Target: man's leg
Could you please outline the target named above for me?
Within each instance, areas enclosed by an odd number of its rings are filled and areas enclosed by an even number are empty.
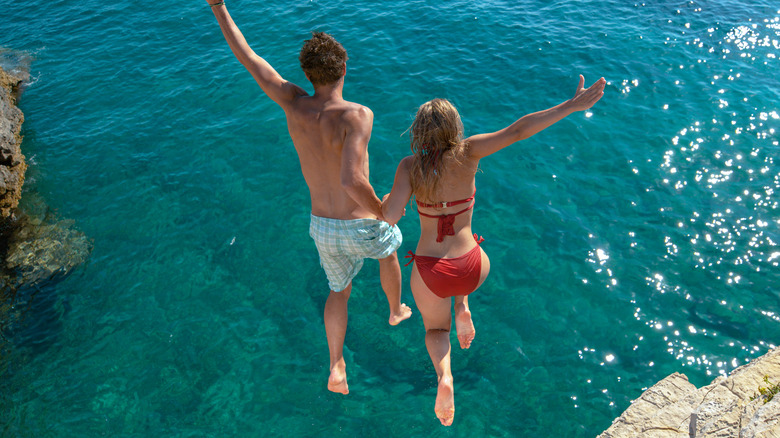
[[[348,300],[351,292],[352,282],[341,292],[335,292],[331,291],[325,305],[324,314],[324,320],[330,357],[330,375],[328,381],[328,389],[331,391],[344,394],[348,394],[348,389],[343,350],[348,318]]]
[[[402,278],[398,258],[396,252],[393,252],[391,256],[383,259],[379,259],[380,275],[380,282],[389,304],[390,310],[389,325],[396,325],[411,316],[411,309],[400,301],[402,286]]]

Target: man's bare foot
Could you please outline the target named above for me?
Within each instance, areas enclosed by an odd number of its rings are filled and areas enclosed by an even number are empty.
[[[437,417],[444,426],[449,426],[453,424],[455,410],[454,405],[454,391],[452,377],[448,376],[449,377],[442,377],[439,381],[436,401],[434,410]]]
[[[408,306],[401,302],[399,313],[391,313],[389,320],[390,325],[394,326],[407,319],[411,316],[412,312]]]
[[[343,363],[337,364],[332,367],[328,381],[328,385],[327,386],[330,391],[343,394],[348,394],[349,392],[346,374],[345,367]]]
[[[472,320],[470,310],[462,303],[460,303],[455,306],[455,319],[457,336],[462,349],[468,349],[475,337],[475,328]]]

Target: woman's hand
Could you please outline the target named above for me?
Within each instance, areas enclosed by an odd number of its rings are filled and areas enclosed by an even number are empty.
[[[574,111],[582,111],[588,109],[596,103],[603,95],[603,93],[606,82],[603,76],[587,89],[584,88],[584,78],[582,74],[580,76],[579,84],[575,93],[574,97],[569,100],[569,104]]]

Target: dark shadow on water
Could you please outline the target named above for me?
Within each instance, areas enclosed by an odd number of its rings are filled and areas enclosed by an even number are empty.
[[[43,286],[23,287],[16,291],[11,302],[11,312],[4,316],[10,317],[3,320],[0,329],[0,335],[8,348],[12,348],[17,351],[23,349],[25,352],[24,356],[36,356],[47,350],[59,337],[62,331],[62,316],[70,309],[67,299],[58,294],[56,285],[45,285]],[[17,364],[12,364],[8,368],[11,372]]]
[[[92,248],[92,242],[73,226],[72,221],[60,220],[35,194],[27,193],[28,203],[12,218],[4,220],[0,228],[0,258],[2,265],[0,272],[0,380],[7,381],[14,371],[23,367],[26,360],[42,354],[59,338],[62,331],[62,318],[69,308],[68,302],[58,291],[58,285],[87,260]]]
[[[0,406],[5,406],[0,411],[0,424],[11,425],[13,421],[18,420],[16,409],[12,409],[17,402],[13,399],[26,380],[23,376],[30,373],[30,365],[60,340],[63,330],[62,315],[69,310],[68,302],[58,293],[56,284],[39,286],[24,287],[14,290],[5,287],[0,294],[0,345]],[[2,429],[0,429],[0,436],[4,436]],[[14,378],[18,374],[22,379]]]
[[[750,331],[748,325],[731,321],[724,317],[718,315],[712,312],[709,312],[697,303],[692,306],[688,309],[688,320],[693,323],[702,327],[710,329],[721,333],[734,339],[742,340],[746,340],[750,339]]]

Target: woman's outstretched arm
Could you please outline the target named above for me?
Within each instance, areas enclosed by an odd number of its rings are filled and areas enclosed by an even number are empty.
[[[412,189],[409,176],[411,163],[414,157],[408,156],[401,161],[397,169],[391,193],[384,197],[382,205],[382,210],[385,221],[393,225],[397,223],[405,213],[405,208],[409,201],[412,195]]]
[[[509,126],[499,131],[491,133],[475,135],[467,139],[470,146],[469,151],[471,155],[480,158],[496,152],[518,141],[526,139],[554,124],[574,112],[586,110],[596,103],[602,97],[606,82],[603,77],[588,88],[584,89],[584,77],[580,75],[577,90],[572,98],[560,104],[548,109],[526,115],[519,119]]]

